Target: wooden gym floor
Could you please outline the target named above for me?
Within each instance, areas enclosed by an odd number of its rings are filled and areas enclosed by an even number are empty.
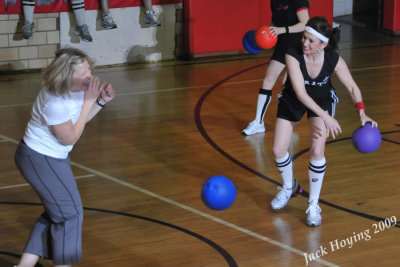
[[[306,194],[293,198],[286,209],[273,213],[268,206],[281,180],[274,164],[271,148],[277,101],[275,96],[280,92],[279,80],[274,89],[274,97],[266,116],[266,133],[247,137],[241,136],[241,130],[254,118],[257,95],[269,56],[269,52],[257,55],[121,67],[99,68],[94,71],[101,79],[113,84],[119,95],[89,124],[70,156],[85,209],[83,236],[84,260],[75,266],[194,266],[313,266],[400,266],[400,224],[392,225],[400,218],[399,209],[400,181],[399,177],[400,141],[399,105],[400,95],[400,39],[375,33],[361,28],[353,28],[343,25],[341,46],[339,52],[347,62],[354,78],[362,90],[367,114],[377,121],[384,140],[378,152],[366,155],[356,152],[351,143],[351,134],[359,125],[359,119],[347,92],[335,77],[334,82],[340,100],[336,116],[344,131],[336,140],[328,140],[326,155],[327,170],[321,195],[323,225],[313,229],[305,225]],[[0,266],[11,266],[17,262],[32,225],[43,209],[38,198],[16,169],[13,158],[17,143],[23,135],[35,96],[41,86],[40,74],[1,75],[0,122]],[[206,179],[215,175],[224,175],[235,183],[238,192],[234,205],[223,211],[211,210],[204,205],[200,196],[202,186]],[[291,150],[294,157],[294,174],[307,193],[308,190],[308,124],[304,121],[297,127]],[[50,261],[41,258],[39,266],[51,266]]]

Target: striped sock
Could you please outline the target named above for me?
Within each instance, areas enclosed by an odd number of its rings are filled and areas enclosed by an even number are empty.
[[[309,163],[309,172],[308,170],[309,176],[310,188],[309,199],[309,203],[313,200],[318,201],[320,194],[323,180],[326,168],[326,161],[325,157],[320,160],[313,160],[311,159]]]
[[[26,22],[33,23],[34,12],[35,6],[35,0],[23,0],[22,2],[24,15],[25,21]]]
[[[71,2],[72,8],[76,18],[76,22],[78,26],[83,26],[81,25],[86,24],[85,17],[85,4],[83,0],[71,0]]]
[[[293,179],[292,160],[290,154],[287,152],[285,156],[283,158],[275,160],[275,163],[281,175],[283,181],[284,187],[284,188],[288,189],[292,189],[293,187]]]

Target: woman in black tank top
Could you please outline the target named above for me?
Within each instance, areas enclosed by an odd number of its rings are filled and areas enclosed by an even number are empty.
[[[273,53],[268,64],[262,86],[259,90],[257,101],[256,116],[242,132],[245,135],[251,135],[263,132],[265,132],[264,117],[272,96],[272,90],[279,76],[285,68],[285,54],[288,48],[293,46],[301,42],[302,34],[305,25],[309,18],[309,0],[270,0],[270,6],[272,13],[272,24],[270,27],[272,34],[277,36],[278,40]]]
[[[369,121],[374,128],[378,124],[366,115],[360,90],[354,81],[345,62],[335,51],[339,37],[339,30],[331,28],[326,19],[322,17],[314,17],[308,21],[303,35],[301,47],[290,49],[285,56],[288,73],[288,79],[280,97],[278,108],[273,148],[276,164],[283,180],[283,185],[276,196],[271,202],[271,209],[278,210],[287,205],[291,197],[302,191],[300,184],[293,179],[292,168],[292,161],[288,151],[291,138],[294,129],[303,116],[307,112],[310,131],[310,151],[309,174],[310,190],[307,211],[307,225],[312,226],[319,226],[322,221],[320,214],[321,210],[318,204],[319,197],[326,167],[326,162],[324,154],[326,140],[330,135],[334,138],[343,131],[334,116],[335,107],[338,100],[329,78],[334,72],[349,92],[357,108],[362,126]]]

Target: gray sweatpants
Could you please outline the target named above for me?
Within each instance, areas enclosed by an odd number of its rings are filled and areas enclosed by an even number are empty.
[[[80,195],[70,165],[70,159],[59,159],[43,155],[31,149],[23,142],[23,141],[22,140],[16,150],[15,159],[16,165],[24,177],[37,193],[43,204],[45,209],[44,213],[38,218],[33,228],[24,250],[24,252],[45,257],[52,260],[55,265],[67,265],[79,262],[82,258],[82,247],[81,243],[83,212]]]

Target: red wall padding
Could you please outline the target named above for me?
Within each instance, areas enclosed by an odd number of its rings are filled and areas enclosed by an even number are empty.
[[[397,32],[400,31],[400,0],[386,0],[384,1],[383,20],[383,29],[389,30],[393,32]]]
[[[224,51],[239,50],[243,49],[241,44],[243,35],[248,31],[259,27],[268,23],[267,18],[271,16],[269,5],[269,1],[263,0],[184,0],[185,34],[185,49],[188,54],[193,54],[217,52]]]
[[[185,30],[185,50],[188,55],[193,55],[205,53],[213,53],[225,51],[234,51],[243,50],[242,43],[243,36],[248,30],[257,29],[262,26],[267,25],[271,22],[270,0],[184,0]],[[333,0],[310,0],[310,16],[325,16],[331,24],[333,20]]]
[[[35,13],[53,13],[70,11],[70,7],[69,0],[65,4],[64,0],[56,0],[49,5],[36,6]],[[109,0],[109,8],[118,8],[140,6],[141,4],[141,0]],[[4,0],[0,0],[0,14],[17,14],[22,13],[21,0],[17,0],[15,5],[8,4],[8,11],[5,11],[5,5]],[[95,10],[99,9],[99,0],[85,0],[85,10]],[[153,5],[157,5],[172,4],[180,3],[184,0],[152,0]]]

